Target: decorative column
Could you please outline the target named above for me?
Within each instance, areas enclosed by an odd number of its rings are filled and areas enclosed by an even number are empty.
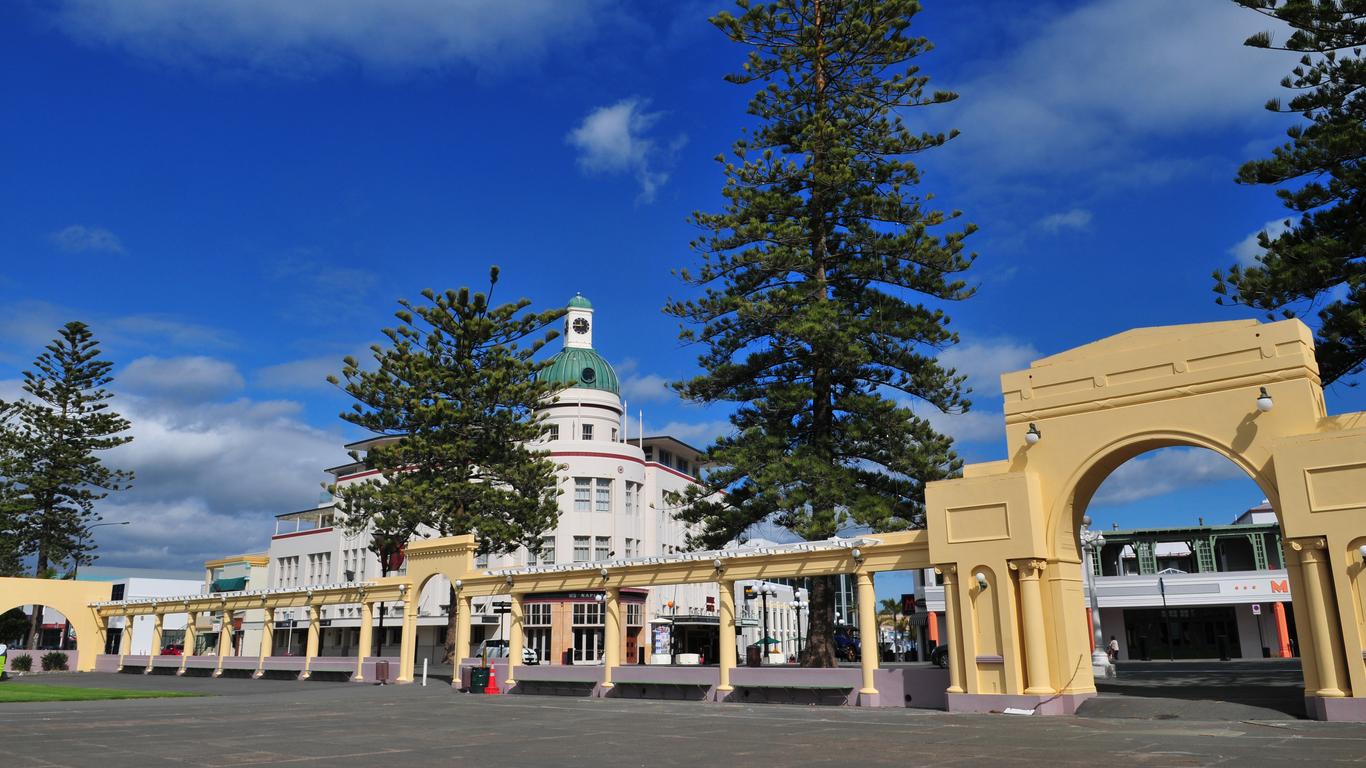
[[[1010,564],[1011,568],[1018,570],[1021,610],[1026,658],[1027,687],[1023,693],[1030,695],[1051,695],[1054,691],[1051,685],[1045,633],[1046,635],[1040,580],[1046,561],[1032,559]]]
[[[602,688],[609,689],[613,687],[612,676],[614,669],[621,664],[621,645],[623,641],[620,608],[620,589],[616,587],[607,587],[605,591],[604,606],[605,611],[604,634],[604,655]]]
[[[357,649],[357,659],[356,670],[353,676],[352,681],[364,681],[363,671],[365,658],[371,651],[373,640],[373,602],[366,600],[361,600],[360,609],[359,635]],[[456,678],[458,679],[459,672],[457,663]]]
[[[1313,644],[1320,688],[1312,694],[1321,697],[1343,697],[1340,672],[1333,646],[1333,637],[1328,618],[1328,597],[1331,586],[1324,538],[1292,541],[1289,546],[1300,554],[1305,592],[1305,606],[1312,629]]]
[[[318,655],[321,623],[321,607],[311,604],[307,607],[309,612],[305,652],[305,667],[299,679],[307,678],[311,671],[312,660]]]
[[[133,640],[134,616],[125,613],[122,629],[119,650],[119,670],[123,669],[124,657],[130,654]]]
[[[399,672],[395,682],[402,683],[411,683],[414,678],[416,639],[416,626],[418,594],[405,583],[399,587],[403,598],[403,609]]]
[[[737,650],[736,645],[736,619],[734,589],[734,582],[727,580],[718,583],[719,591],[719,670],[718,699],[724,699],[726,694],[732,691],[731,674],[736,665]]]
[[[224,659],[231,654],[232,612],[224,607],[221,612],[220,629],[218,638],[217,663],[213,676],[217,677],[221,675]]]
[[[457,621],[453,663],[455,667],[451,685],[458,687],[462,684],[461,677],[460,662],[469,654],[471,638],[471,628],[473,605],[473,597],[458,594],[457,603],[459,607]]]
[[[508,657],[508,669],[506,685],[510,686],[515,684],[515,669],[521,665],[524,645],[524,612],[523,595],[515,593],[511,595],[509,620]]]
[[[1292,658],[1287,620],[1284,605],[1280,602],[1272,603],[1277,634],[1278,654],[1279,658]]]
[[[187,612],[185,632],[182,648],[182,656],[180,668],[178,674],[183,675],[186,669],[188,660],[194,652],[197,640],[196,635],[196,612]]]
[[[258,650],[258,663],[255,677],[260,677],[264,675],[264,662],[273,654],[273,637],[275,626],[275,608],[271,606],[263,609],[264,615],[261,640]]]
[[[865,571],[856,573],[858,621],[862,636],[861,645],[861,660],[862,686],[859,692],[861,705],[877,705],[878,692],[875,686],[875,673],[878,667],[878,631],[873,574]]]
[[[959,618],[956,570],[956,565],[946,565],[935,569],[942,577],[941,582],[944,587],[945,611],[945,621],[948,649],[947,655],[949,666],[949,682],[948,693],[964,693],[963,682],[964,673],[959,640]]]
[[[154,616],[154,620],[152,640],[146,671],[150,671],[153,668],[156,657],[162,654],[162,640],[164,632],[164,621],[165,617],[164,613],[157,612]]]

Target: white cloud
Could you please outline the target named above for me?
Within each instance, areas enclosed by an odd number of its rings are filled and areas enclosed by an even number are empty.
[[[1051,214],[1039,220],[1038,226],[1046,232],[1055,233],[1066,229],[1081,230],[1088,228],[1092,220],[1092,212],[1085,209],[1075,208],[1067,211]]]
[[[1242,470],[1226,458],[1206,449],[1192,448],[1168,448],[1135,458],[1120,466],[1103,482],[1092,501],[1096,505],[1112,505],[1128,503],[1169,493],[1178,490],[1247,476]]]
[[[926,419],[937,432],[951,436],[956,442],[965,443],[996,441],[1004,441],[1004,417],[1001,411],[981,410],[975,409],[959,414],[949,414],[939,411],[931,406],[923,406],[914,410],[918,415]]]
[[[150,398],[118,391],[111,407],[129,419],[134,440],[102,455],[108,465],[136,472],[132,489],[119,492],[96,504],[96,512],[108,521],[131,520],[131,525],[99,528],[99,566],[121,568],[202,569],[203,559],[262,549],[268,544],[274,515],[313,506],[319,497],[324,467],[344,462],[343,436],[306,425],[300,418],[302,408],[297,402],[238,400],[226,403],[198,403],[165,398]],[[0,381],[0,398],[18,396],[18,381]]]
[[[116,381],[120,388],[136,393],[193,402],[214,400],[238,391],[244,386],[244,380],[232,363],[205,356],[194,356],[171,358],[149,356],[135,359],[116,375]]]
[[[1229,249],[1229,254],[1235,257],[1239,265],[1246,267],[1257,266],[1259,257],[1265,252],[1258,242],[1258,235],[1264,232],[1273,240],[1289,229],[1288,220],[1284,218],[1266,222],[1260,229],[1249,234],[1241,241]]]
[[[591,111],[568,135],[565,140],[579,151],[578,164],[582,170],[592,173],[631,173],[640,185],[640,201],[652,202],[659,187],[668,181],[669,175],[660,165],[672,162],[672,156],[686,140],[681,136],[676,138],[666,147],[661,147],[656,139],[646,135],[660,119],[663,113],[645,111],[649,100],[633,97]]]
[[[119,237],[109,230],[98,227],[89,227],[82,225],[71,225],[51,235],[51,239],[58,248],[69,253],[98,252],[121,254],[125,253],[125,249]]]
[[[155,61],[200,68],[261,71],[308,76],[351,65],[388,72],[423,70],[458,65],[493,71],[520,61],[540,59],[552,46],[574,43],[594,32],[604,0],[520,0],[511,3],[488,0],[204,0],[57,0],[48,11],[55,25],[79,41],[118,48]]]
[[[669,379],[656,374],[638,374],[624,377],[621,382],[620,388],[622,397],[630,402],[664,401],[677,399],[677,395],[669,386]]]
[[[702,422],[692,422],[672,421],[658,428],[647,425],[646,435],[666,435],[674,437],[697,448],[705,450],[719,437],[734,432],[734,427],[728,420],[720,419]]]
[[[27,300],[0,306],[0,361],[24,366],[35,358],[45,344],[56,338],[61,327],[70,320],[86,321],[108,355],[130,350],[201,349],[232,346],[230,335],[218,329],[181,320],[172,316],[153,314],[139,314],[105,317],[42,301]]]
[[[941,352],[937,360],[944,365],[967,377],[968,384],[977,396],[1001,395],[1000,377],[1003,373],[1024,369],[1034,360],[1042,356],[1031,344],[1006,338],[986,338],[962,342]]]
[[[259,369],[253,378],[255,384],[272,389],[319,389],[332,387],[325,379],[329,375],[341,376],[343,354],[312,357],[269,366]],[[369,357],[367,352],[364,359]]]
[[[1242,44],[1249,34],[1277,27],[1270,19],[1228,3],[1181,0],[1098,0],[1053,16],[1023,45],[1002,58],[982,61],[977,79],[949,84],[961,95],[951,122],[964,131],[955,144],[989,175],[1076,171],[1104,167],[1140,166],[1147,162],[1134,148],[1141,140],[1171,136],[1183,131],[1256,124],[1269,118],[1261,105],[1281,90],[1277,84],[1294,60],[1274,52],[1248,48]]]

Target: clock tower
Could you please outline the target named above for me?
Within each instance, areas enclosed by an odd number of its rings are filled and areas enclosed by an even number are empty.
[[[565,318],[564,337],[564,347],[569,348],[592,349],[593,308],[590,302],[580,294],[576,294],[569,302]]]

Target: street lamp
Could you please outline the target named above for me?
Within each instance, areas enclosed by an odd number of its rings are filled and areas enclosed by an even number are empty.
[[[761,597],[761,604],[763,635],[761,642],[763,649],[763,654],[765,658],[769,655],[769,625],[768,618],[767,601],[770,596],[777,597],[777,590],[773,587],[765,584],[758,591]]]
[[[802,644],[804,639],[801,626],[801,614],[802,610],[809,607],[809,603],[799,597],[792,603],[796,616],[796,628],[797,654],[799,661],[803,650]]]
[[[1093,562],[1098,563],[1105,539],[1101,532],[1090,529],[1091,521],[1090,516],[1083,516],[1080,537],[1084,553],[1084,565],[1089,586],[1089,593],[1093,631],[1094,635],[1092,661],[1094,678],[1115,678],[1115,669],[1105,649],[1104,637],[1098,605],[1096,586],[1096,579]]]
[[[80,532],[79,541],[75,558],[73,562],[72,580],[76,580],[85,541],[90,530],[97,527],[106,526],[124,526],[129,525],[131,521],[119,521],[115,522],[101,522],[92,524]],[[70,639],[71,627],[70,620],[66,619],[60,645],[61,650],[66,650]]]

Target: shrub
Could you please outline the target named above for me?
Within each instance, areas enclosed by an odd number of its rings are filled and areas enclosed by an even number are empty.
[[[43,671],[66,671],[68,668],[68,655],[59,651],[53,651],[43,655],[41,661]]]
[[[11,670],[18,672],[26,672],[31,671],[32,665],[32,657],[28,655],[19,655],[11,659],[9,666]]]

